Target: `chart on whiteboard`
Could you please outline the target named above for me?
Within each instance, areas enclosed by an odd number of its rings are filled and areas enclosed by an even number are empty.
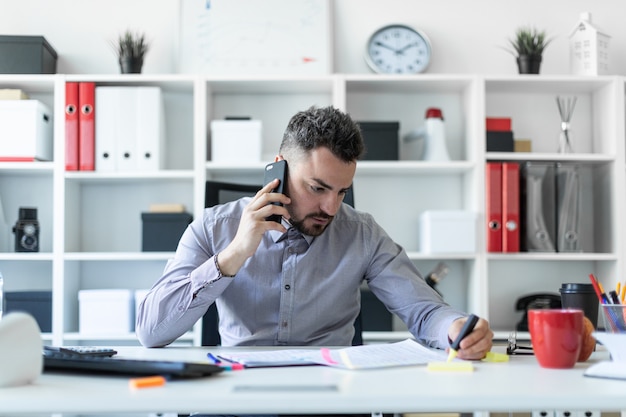
[[[329,74],[332,70],[330,0],[182,0],[180,18],[180,73],[218,74],[293,74],[316,75]]]

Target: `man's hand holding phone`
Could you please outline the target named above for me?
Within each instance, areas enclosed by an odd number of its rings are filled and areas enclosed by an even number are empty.
[[[286,233],[286,229],[279,221],[268,221],[269,217],[276,216],[279,220],[282,216],[289,220],[289,214],[285,206],[292,201],[283,193],[275,192],[275,190],[280,189],[281,179],[275,178],[270,181],[254,196],[249,204],[244,208],[236,236],[233,240],[219,255],[219,265],[222,272],[227,275],[236,275],[247,259],[255,253],[265,233],[270,230],[275,230]]]

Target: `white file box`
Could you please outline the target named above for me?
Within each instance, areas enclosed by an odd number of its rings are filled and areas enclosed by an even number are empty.
[[[421,251],[425,253],[471,253],[476,251],[476,214],[468,211],[454,210],[443,210],[441,211],[424,211],[420,217],[420,241]]]
[[[0,100],[0,160],[9,161],[31,161],[36,160],[51,161],[53,157],[53,116],[51,110],[44,104],[37,100]]]
[[[78,295],[79,299],[79,332],[82,334],[122,334],[130,332],[134,330],[134,291],[127,289],[97,289],[95,290],[81,290]]]
[[[257,162],[261,162],[261,138],[262,124],[260,120],[213,120],[211,123],[211,161],[216,162],[231,162],[236,163]]]

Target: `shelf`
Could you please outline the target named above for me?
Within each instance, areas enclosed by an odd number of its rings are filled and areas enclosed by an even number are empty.
[[[487,253],[487,260],[494,260],[534,261],[554,261],[558,262],[569,261],[616,261],[620,258],[616,254],[598,253],[568,253],[564,252],[558,253],[554,252],[550,253],[528,252],[522,252],[518,253]]]
[[[4,230],[9,236],[0,248],[0,263],[4,274],[17,277],[24,273],[26,280],[4,280],[19,289],[51,288],[54,293],[53,328],[57,331],[46,336],[54,343],[138,343],[134,333],[96,336],[64,331],[78,329],[78,291],[85,289],[127,288],[137,290],[151,287],[175,252],[142,252],[142,215],[154,203],[181,203],[197,217],[204,208],[204,183],[208,179],[260,184],[264,168],[277,154],[286,124],[294,113],[312,106],[334,106],[346,111],[357,121],[398,121],[399,160],[359,160],[354,181],[356,209],[370,213],[424,274],[438,262],[448,263],[451,272],[437,287],[452,306],[488,318],[499,336],[506,338],[521,314],[514,309],[516,298],[535,291],[557,291],[561,282],[587,282],[587,273],[594,272],[608,288],[626,276],[625,224],[620,215],[626,211],[626,77],[608,76],[533,75],[487,76],[468,74],[333,74],[318,76],[216,76],[209,74],[114,74],[0,75],[1,88],[19,88],[54,109],[54,162],[0,162],[0,199],[4,213]],[[420,215],[427,210],[467,210],[485,217],[485,163],[491,161],[578,163],[585,176],[585,249],[585,253],[487,253],[483,225],[477,222],[475,253],[420,253]],[[95,82],[97,86],[159,86],[162,90],[165,119],[164,169],[153,172],[65,172],[63,165],[65,134],[64,90],[66,82]],[[258,163],[222,163],[210,161],[210,121],[228,116],[245,116],[262,121],[262,148]],[[446,146],[452,161],[434,162],[421,160],[425,141],[404,141],[405,137],[424,126],[426,108],[439,107],[445,116]],[[38,206],[41,226],[41,253],[12,253],[11,226],[21,205]],[[511,117],[514,138],[532,140],[531,153],[485,152],[485,117]],[[556,153],[560,123],[555,97],[576,95],[578,99],[571,123],[575,154]],[[364,332],[366,342],[393,341],[412,337],[408,332]],[[191,345],[200,341],[198,325],[180,340]]]
[[[511,152],[486,152],[486,159],[490,161],[539,161],[562,162],[573,162],[593,164],[615,162],[615,156],[599,154],[583,154],[537,153]]]
[[[160,181],[188,179],[190,180],[194,179],[194,172],[191,170],[162,170],[154,172],[96,172],[98,171],[87,172],[73,171],[65,172],[65,177],[68,181],[72,181],[84,183],[92,183],[103,182],[110,183],[121,182],[126,183],[131,182]]]
[[[83,252],[85,253],[77,252],[69,252],[64,254],[64,260],[69,261],[166,261],[174,256],[174,252]]]
[[[477,253],[443,253],[429,254],[413,251],[407,252],[407,254],[411,260],[475,260]]]
[[[368,174],[385,175],[414,174],[460,174],[469,172],[474,168],[475,164],[471,162],[463,161],[437,162],[417,161],[358,161],[356,175]],[[206,169],[211,172],[220,173],[246,173],[255,174],[263,171],[266,163],[237,164],[227,163],[206,162]]]
[[[37,161],[35,162],[0,162],[0,175],[10,174],[25,175],[52,175],[54,167],[54,162],[41,162]]]
[[[0,260],[5,261],[52,261],[54,258],[53,254],[44,252],[43,253],[37,252],[14,252],[10,253],[6,252],[0,252]]]
[[[58,75],[23,74],[16,75],[8,74],[0,74],[0,88],[10,88],[21,89],[27,92],[31,96],[41,94],[50,94],[54,93],[55,80],[63,80],[63,75]]]
[[[589,94],[610,85],[615,82],[615,78],[610,76],[589,77],[568,75],[542,75],[538,77],[535,75],[517,75],[515,76],[489,76],[485,78],[486,88],[488,92],[496,92],[512,94]]]
[[[125,342],[130,341],[138,343],[137,337],[134,332],[132,332],[125,334],[103,334],[97,335],[89,333],[88,334],[84,334],[76,332],[69,333],[64,333],[63,337],[67,341],[101,341],[106,343],[110,345],[112,341],[118,341]],[[193,341],[193,333],[189,332],[180,337],[177,341]]]

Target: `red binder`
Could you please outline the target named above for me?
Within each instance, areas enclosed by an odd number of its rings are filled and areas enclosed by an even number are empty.
[[[486,162],[486,194],[486,216],[487,226],[486,230],[487,242],[487,252],[502,252],[502,163],[494,162]]]
[[[95,121],[94,117],[95,109],[95,82],[80,82],[79,87],[79,170],[84,171],[93,171],[95,167]]]
[[[519,164],[512,162],[506,162],[502,164],[502,252],[520,252],[520,210],[519,187]]]
[[[65,167],[66,171],[75,171],[79,169],[78,159],[79,145],[78,140],[79,131],[78,110],[78,82],[66,82],[66,89],[65,123]]]

